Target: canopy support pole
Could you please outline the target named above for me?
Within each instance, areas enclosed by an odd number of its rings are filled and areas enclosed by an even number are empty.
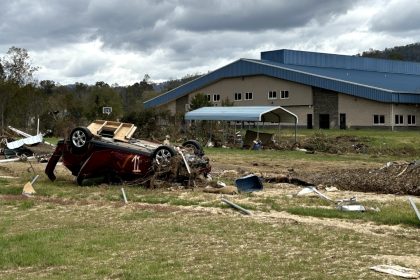
[[[259,140],[259,122],[257,122],[257,140]]]
[[[234,121],[234,133],[233,137],[234,147],[236,144],[236,121]]]

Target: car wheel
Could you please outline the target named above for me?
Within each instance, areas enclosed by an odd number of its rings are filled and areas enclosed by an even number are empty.
[[[159,146],[155,151],[153,155],[153,159],[155,163],[159,166],[165,166],[169,164],[171,158],[175,155],[175,151],[172,147],[166,146]]]
[[[74,129],[73,130],[70,135],[70,139],[71,145],[76,151],[80,151],[84,150],[87,146],[87,145],[92,138],[92,134],[87,128],[83,127],[78,127]]]
[[[79,175],[78,177],[77,175],[76,181],[79,186],[83,186],[83,180],[85,179],[84,176]]]
[[[203,156],[204,154],[204,152],[200,143],[195,140],[189,140],[185,142],[181,145],[185,148],[193,150],[194,154],[198,156]]]

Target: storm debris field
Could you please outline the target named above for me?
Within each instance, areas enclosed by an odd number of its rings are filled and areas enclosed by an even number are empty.
[[[64,165],[58,163],[54,171],[57,180],[51,182],[44,172],[47,164],[34,159],[0,164],[0,246],[0,279],[58,278],[101,278],[218,279],[222,278],[233,279],[314,279],[318,278],[339,279],[396,279],[395,277],[372,270],[374,266],[389,265],[400,266],[418,273],[420,269],[420,221],[407,198],[410,194],[412,203],[420,209],[419,188],[419,164],[415,156],[368,160],[364,157],[303,153],[298,151],[250,150],[208,148],[204,150],[212,170],[207,176],[189,173],[181,154],[173,156],[169,164],[156,169],[154,175],[141,180],[106,183],[102,180],[87,186],[78,186],[76,178]],[[336,201],[353,199],[369,210],[361,212],[339,211]],[[258,185],[253,192],[241,192],[237,187],[239,178],[260,178],[254,182]],[[33,184],[36,194],[22,197],[23,187],[37,175],[41,175]],[[318,191],[297,195],[307,188],[314,188]],[[239,207],[232,207],[223,200]],[[328,198],[324,199],[317,192]]]

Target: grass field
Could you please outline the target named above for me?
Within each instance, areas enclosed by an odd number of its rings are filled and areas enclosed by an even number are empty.
[[[87,187],[77,186],[72,175],[60,165],[57,171],[57,181],[51,183],[43,174],[44,164],[32,163],[36,173],[42,175],[35,185],[37,193],[32,199],[21,196],[22,186],[34,175],[28,171],[28,163],[0,164],[0,175],[17,176],[17,180],[0,178],[0,279],[398,279],[391,276],[369,270],[370,266],[381,264],[395,264],[420,270],[420,224],[404,196],[342,191],[327,194],[334,199],[355,196],[367,207],[380,208],[381,212],[349,213],[341,212],[328,202],[316,196],[295,197],[300,187],[288,184],[264,184],[264,192],[227,196],[228,199],[252,211],[252,216],[244,216],[220,202],[220,195],[205,193],[200,189],[165,188],[152,190],[137,186],[98,185]],[[334,155],[321,153],[307,154],[295,151],[257,151],[222,149],[206,149],[214,168],[213,179],[232,184],[234,177],[220,175],[220,170],[237,166],[253,172],[280,172],[289,166],[311,168],[333,168],[337,166],[360,166],[377,167],[389,160],[413,160],[419,154],[378,156],[373,154],[346,154]],[[389,132],[389,141],[398,146],[405,141],[411,145],[419,144],[416,134],[409,133],[400,138],[399,133]],[[122,203],[121,186],[125,189],[129,202],[126,206]],[[382,138],[379,134],[369,133],[368,137]],[[414,198],[420,208],[420,198]],[[335,130],[329,136],[334,137]]]

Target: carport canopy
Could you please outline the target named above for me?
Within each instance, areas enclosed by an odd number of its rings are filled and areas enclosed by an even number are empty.
[[[289,123],[298,124],[298,116],[280,106],[232,106],[230,107],[203,107],[186,113],[185,118],[187,120],[203,120],[226,121],[245,121],[260,122],[283,123]]]
[[[296,141],[296,134],[298,119],[297,115],[279,106],[230,106],[226,107],[203,107],[186,113],[185,120],[191,120],[226,121],[238,121],[261,122],[278,123],[280,129],[280,123],[289,123],[294,124],[295,130],[295,143]]]

